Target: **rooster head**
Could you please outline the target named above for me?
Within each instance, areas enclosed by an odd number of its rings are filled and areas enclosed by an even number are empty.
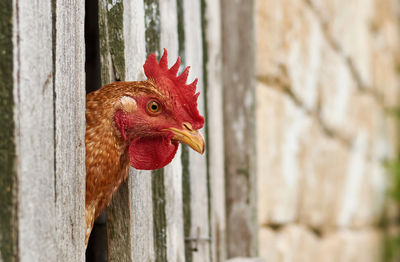
[[[135,87],[136,93],[124,96],[120,100],[114,115],[115,124],[123,139],[129,143],[129,156],[130,164],[135,168],[148,170],[161,168],[171,162],[177,150],[180,143],[186,144],[196,151],[202,154],[206,148],[203,137],[199,130],[204,126],[204,119],[199,113],[197,106],[197,99],[200,93],[196,93],[197,78],[190,84],[185,84],[190,70],[188,66],[180,75],[177,75],[180,65],[180,56],[172,67],[168,69],[167,52],[164,48],[164,52],[159,62],[154,54],[149,55],[143,67],[148,80],[141,82]]]

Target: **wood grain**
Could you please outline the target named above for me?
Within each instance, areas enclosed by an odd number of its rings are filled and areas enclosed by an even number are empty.
[[[99,3],[99,37],[100,41],[101,81],[102,85],[119,80],[125,80],[125,52],[124,29],[124,19],[123,14],[124,10],[123,1],[118,1],[110,2],[106,0],[101,0]],[[108,244],[108,261],[132,261],[130,234],[131,233],[130,226],[131,214],[129,192],[129,183],[126,181],[121,184],[119,189],[113,196],[112,200],[106,211],[106,221]]]
[[[125,80],[125,52],[124,29],[124,19],[123,14],[124,10],[123,1],[118,1],[110,2],[106,0],[101,0],[99,3],[99,29],[101,72],[101,83],[102,85],[119,80]],[[106,211],[106,219],[108,251],[107,250],[108,261],[132,261],[130,234],[131,233],[130,226],[131,214],[129,192],[129,183],[126,181],[121,184],[119,189],[113,196],[112,200]]]
[[[113,196],[112,201],[107,209],[107,220],[106,224],[107,228],[108,246],[108,261],[124,261],[131,262],[133,261],[131,251],[132,247],[130,239],[130,221],[131,213],[133,212],[130,208],[129,190],[129,185],[126,180],[120,186],[117,192]]]
[[[166,201],[165,211],[166,215],[166,237],[167,261],[185,261],[184,246],[183,217],[182,194],[182,175],[181,152],[181,146],[180,146],[173,161],[164,168],[164,185]],[[177,11],[176,0],[164,0],[160,2],[160,24],[161,28],[160,33],[160,47],[168,49],[168,56],[169,66],[172,66],[178,57],[178,44],[177,21]]]
[[[219,1],[209,0],[205,0],[202,8],[203,30],[204,55],[205,70],[204,75],[206,76],[204,82],[206,94],[208,139],[208,146],[207,148],[210,191],[211,219],[212,257],[216,262],[222,262],[226,260],[226,238],[225,193],[224,151],[223,125],[222,86],[222,60],[221,37],[221,18],[220,14],[221,10]]]
[[[125,80],[125,64],[124,49],[125,45],[124,43],[123,14],[124,8],[122,0],[116,0],[111,2],[107,0],[99,0],[99,30],[100,48],[101,70],[101,79],[102,85],[110,83],[119,80]]]
[[[57,260],[74,261],[83,261],[85,252],[84,239],[85,222],[84,217],[85,189],[85,153],[84,149],[85,123],[85,83],[84,24],[84,3],[80,1],[57,0],[55,7],[56,23],[54,52],[55,50],[55,80],[54,84],[55,96],[55,172],[56,236],[56,244]]]
[[[165,261],[167,260],[166,211],[166,201],[164,182],[165,181],[164,168],[152,170],[151,175],[152,182],[151,189],[152,187],[153,215],[153,233],[154,249],[155,261]],[[161,39],[160,0],[144,0],[145,24],[146,55],[155,54],[159,60],[161,56],[161,50],[160,45]]]
[[[52,10],[51,1],[38,1],[23,0],[14,2],[14,56],[14,110],[16,157],[15,169],[18,183],[18,208],[18,248],[20,261],[57,261],[55,232],[56,224],[55,196],[54,135],[54,110],[52,36]]]
[[[206,164],[206,156],[193,151],[189,150],[190,189],[191,207],[191,223],[190,238],[198,237],[202,239],[197,242],[197,251],[192,253],[194,262],[198,261],[205,262],[210,261],[210,241],[206,240],[210,237],[209,220],[209,209],[208,186]],[[200,1],[183,1],[184,17],[185,43],[185,63],[191,66],[191,71],[188,80],[189,84],[196,77],[203,80],[203,60],[201,28],[201,16]],[[198,109],[203,116],[205,112],[204,89],[203,82],[199,81],[197,85],[197,91],[202,94],[198,100]],[[202,131],[204,135],[204,128]]]
[[[153,212],[152,189],[151,175],[149,171],[139,171],[132,168],[131,167],[127,182],[122,184],[120,189],[113,198],[112,204],[107,210],[108,215],[107,224],[109,235],[109,251],[108,255],[110,261],[155,261],[155,256],[153,230]],[[123,35],[109,33],[108,37],[113,36],[119,36],[123,44],[124,56],[123,55],[124,62],[119,62],[120,65],[124,64],[124,74],[120,73],[120,76],[125,75],[127,80],[140,80],[144,79],[143,69],[142,66],[146,58],[145,37],[144,10],[144,2],[140,0],[119,2],[123,7],[123,14],[119,14],[123,19],[122,26],[116,29],[121,32],[120,28],[123,28]],[[112,55],[104,56],[106,61],[111,59],[114,62]],[[110,68],[104,72],[113,72]],[[113,23],[117,25],[122,25],[119,23]],[[115,79],[119,79],[116,74]],[[107,48],[106,43],[103,47]],[[110,47],[111,52],[114,50]]]
[[[246,257],[256,256],[257,250],[256,183],[255,160],[255,67],[255,51],[254,42],[255,38],[254,13],[254,1],[237,0],[237,1],[221,0],[222,20],[223,79],[224,131],[226,183],[227,240],[228,258],[239,256]]]
[[[151,171],[141,171],[131,168],[128,179],[128,183],[130,190],[130,202],[131,218],[130,223],[131,229],[130,236],[132,245],[131,250],[131,254],[133,261],[155,261],[153,238],[153,214],[152,205],[151,182]],[[144,79],[143,64],[146,58],[145,39],[144,8],[143,0],[136,0],[134,1],[124,1],[124,31],[126,47],[125,55],[126,67],[126,77],[130,80],[140,80]]]

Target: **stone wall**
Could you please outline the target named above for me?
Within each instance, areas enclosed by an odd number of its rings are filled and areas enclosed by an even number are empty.
[[[268,261],[364,261],[381,261],[383,234],[379,227],[383,212],[387,182],[387,174],[383,161],[394,157],[397,149],[396,121],[390,110],[399,105],[400,86],[399,77],[400,40],[399,33],[400,2],[393,0],[280,0],[259,0],[257,4],[257,128],[259,219],[259,249],[261,257]]]

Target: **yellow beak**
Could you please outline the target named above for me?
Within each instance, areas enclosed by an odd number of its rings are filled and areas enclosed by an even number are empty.
[[[185,122],[182,129],[173,128],[173,127],[167,129],[165,129],[174,133],[174,137],[172,139],[180,142],[187,145],[193,149],[201,154],[203,154],[205,150],[205,144],[204,139],[201,133],[197,130],[193,130],[192,126],[188,123]]]

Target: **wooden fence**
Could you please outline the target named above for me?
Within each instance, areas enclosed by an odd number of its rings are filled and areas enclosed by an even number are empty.
[[[206,116],[205,136],[207,144],[206,154],[202,156],[182,146],[173,162],[163,169],[150,172],[131,169],[129,177],[114,197],[112,203],[107,209],[107,229],[108,261],[224,261],[228,258],[238,256],[253,257],[257,252],[257,239],[254,134],[254,1],[203,0],[86,0],[86,11],[84,1],[74,0],[13,0],[0,3],[0,242],[0,261],[85,261],[84,231],[85,165],[84,161],[85,107],[85,91],[99,88],[101,84],[122,80],[139,80],[144,78],[142,66],[147,55],[154,52],[159,56],[163,47],[168,50],[170,61],[180,55],[184,65],[191,65],[190,80],[199,77],[198,89],[202,95],[199,99],[200,112]],[[98,31],[98,42],[90,34],[92,25]]]

